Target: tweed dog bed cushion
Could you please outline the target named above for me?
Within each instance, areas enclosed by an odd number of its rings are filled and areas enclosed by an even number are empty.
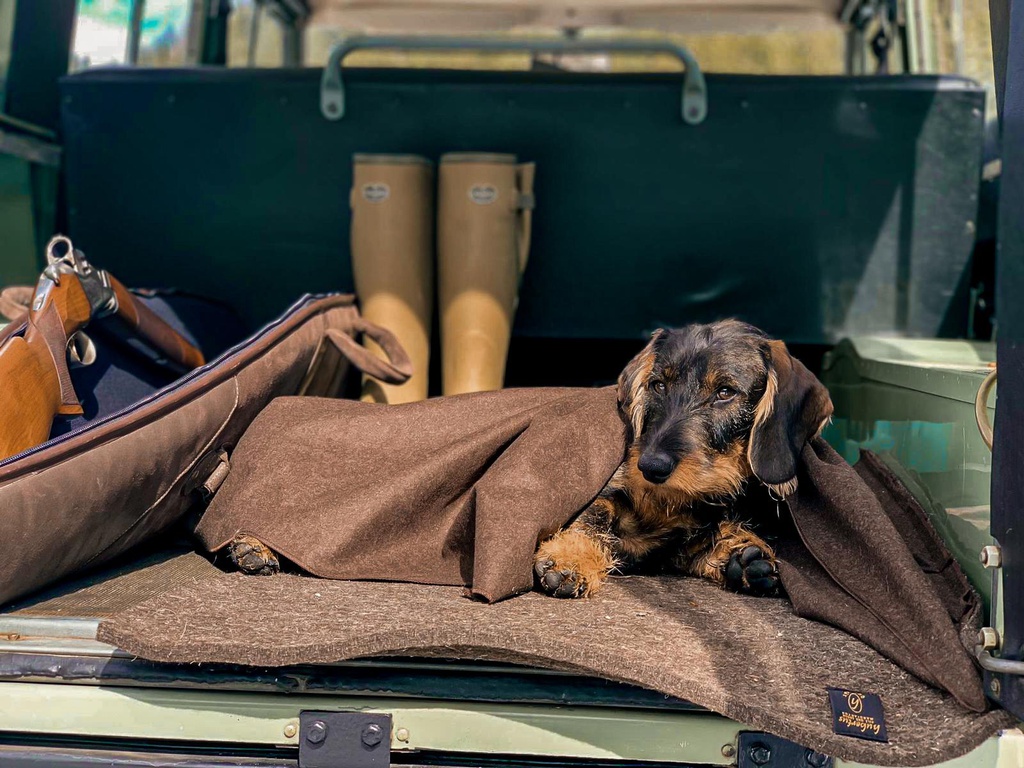
[[[296,575],[265,577],[223,574],[174,589],[129,609],[101,625],[98,638],[144,658],[164,662],[246,664],[260,667],[329,662],[376,655],[428,655],[513,662],[598,676],[634,684],[694,702],[754,728],[762,729],[842,759],[881,765],[925,766],[960,756],[1014,721],[1006,711],[970,712],[945,693],[927,685],[847,633],[795,615],[786,600],[745,597],[725,592],[698,579],[669,577],[616,577],[591,600],[558,600],[534,593],[490,605],[464,598],[462,588],[381,582],[336,581]],[[884,710],[888,744],[833,734],[827,687],[879,694]]]
[[[532,559],[539,541],[567,522],[599,492],[626,452],[614,389],[507,389],[395,406],[306,397],[277,398],[256,418],[231,455],[231,471],[198,524],[197,533],[209,551],[216,552],[239,533],[252,534],[305,571],[324,578],[398,581],[466,587],[474,597],[494,602],[532,589]],[[912,495],[869,453],[853,468],[824,441],[816,438],[805,445],[797,463],[798,487],[780,506],[755,482],[737,502],[744,519],[781,524],[777,546],[782,584],[797,614],[839,626],[927,682],[950,692],[964,707],[982,712],[986,705],[978,669],[960,638],[973,642],[979,627],[980,602]]]

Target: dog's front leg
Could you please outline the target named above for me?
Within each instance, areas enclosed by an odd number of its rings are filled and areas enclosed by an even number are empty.
[[[594,593],[601,585],[616,565],[615,540],[611,533],[611,522],[615,513],[614,503],[611,499],[599,497],[581,513],[573,523],[542,543],[535,556],[535,572],[539,588],[548,594],[563,598],[585,597]]]
[[[765,541],[739,523],[724,521],[717,526],[708,537],[683,553],[677,562],[683,570],[693,575],[708,579],[727,589],[738,592],[759,596],[772,596],[779,593],[779,578],[773,550]]]

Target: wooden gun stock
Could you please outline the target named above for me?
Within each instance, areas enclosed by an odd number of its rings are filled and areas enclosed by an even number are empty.
[[[188,371],[205,363],[202,353],[127,290],[122,284],[106,272],[92,268],[64,236],[56,236],[47,247],[49,265],[38,283],[28,314],[28,324],[23,336],[18,336],[14,327],[0,335],[0,462],[44,442],[49,438],[54,417],[58,415],[80,415],[83,411],[73,387],[68,366],[68,346],[73,337],[95,317],[115,313],[137,335],[166,357]]]
[[[9,338],[0,350],[0,461],[7,458],[48,440],[54,416],[82,414],[82,409],[71,383],[67,360],[68,340],[90,320],[90,304],[80,284],[76,279],[65,279],[58,285],[53,283],[42,297],[42,304],[31,312],[24,336]]]

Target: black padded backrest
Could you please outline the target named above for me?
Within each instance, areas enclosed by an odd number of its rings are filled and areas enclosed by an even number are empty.
[[[656,327],[736,314],[791,342],[830,343],[850,333],[895,332],[913,335],[953,335],[963,331],[983,137],[983,90],[966,80],[925,76],[869,78],[708,76],[709,112],[706,122],[692,127],[679,119],[680,76],[384,70],[346,70],[347,115],[334,123],[319,114],[319,70],[305,70],[90,71],[64,79],[62,90],[70,234],[92,259],[132,285],[172,285],[225,298],[254,323],[270,319],[302,292],[352,289],[348,252],[351,157],[354,152],[419,153],[435,159],[444,151],[507,151],[538,163],[533,244],[515,328],[519,336],[570,338],[639,338]]]

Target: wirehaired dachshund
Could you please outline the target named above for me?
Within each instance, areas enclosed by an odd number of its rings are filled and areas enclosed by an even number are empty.
[[[748,526],[742,506],[754,479],[780,500],[796,488],[798,456],[807,440],[819,433],[833,413],[828,391],[803,364],[790,355],[784,343],[745,323],[730,320],[655,332],[647,345],[627,366],[618,379],[618,404],[627,430],[627,456],[600,494],[571,524],[540,544],[533,563],[539,590],[558,597],[582,597],[594,594],[612,572],[674,571],[706,578],[728,589],[754,595],[774,595],[780,588],[773,548]],[[253,536],[239,535],[227,548],[229,561],[244,573],[270,575],[282,568],[276,553]]]
[[[538,589],[556,597],[582,597],[594,594],[611,573],[663,569],[709,579],[725,588],[752,595],[769,596],[778,593],[779,581],[773,549],[749,528],[735,502],[752,479],[781,499],[796,489],[798,456],[807,440],[821,432],[834,410],[827,390],[805,366],[790,355],[784,343],[747,324],[728,320],[655,332],[646,347],[628,364],[618,379],[618,404],[627,428],[628,450],[624,461],[598,496],[570,525],[541,543],[534,560]]]

